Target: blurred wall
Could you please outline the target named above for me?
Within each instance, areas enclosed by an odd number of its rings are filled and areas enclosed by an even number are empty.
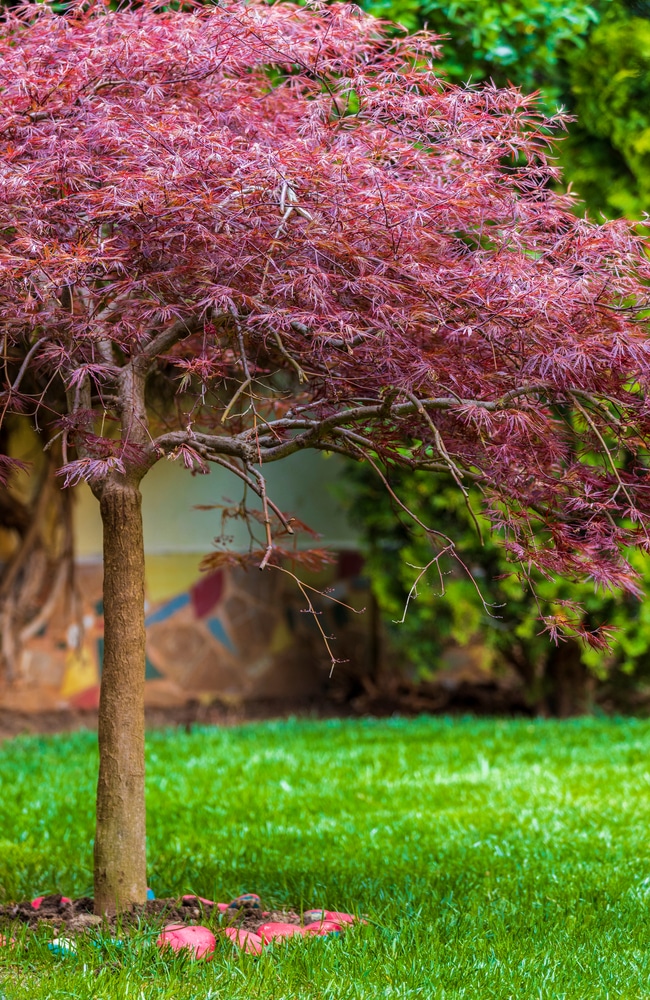
[[[294,581],[278,571],[226,567],[202,573],[198,566],[222,531],[221,510],[194,510],[194,506],[239,502],[243,491],[238,479],[220,468],[205,476],[194,476],[170,462],[159,462],[142,483],[146,559],[147,703],[162,708],[190,700],[235,702],[253,699],[281,700],[318,697],[327,684],[331,664],[313,616],[306,612],[306,599]],[[77,606],[72,617],[69,600],[62,599],[45,628],[24,646],[11,686],[0,687],[0,707],[31,711],[95,707],[98,701],[103,645],[101,525],[97,503],[87,487],[77,487],[74,518],[77,561]],[[268,469],[268,493],[283,511],[296,516],[323,536],[315,542],[303,533],[297,547],[317,546],[333,551],[333,563],[315,577],[297,568],[297,576],[350,606],[349,610],[323,596],[313,595],[326,633],[334,636],[335,656],[365,666],[370,623],[367,615],[353,613],[368,604],[368,590],[355,549],[356,536],[329,487],[344,474],[345,464],[337,458],[305,452]],[[240,521],[227,522],[228,548],[243,551],[249,547],[248,530]]]

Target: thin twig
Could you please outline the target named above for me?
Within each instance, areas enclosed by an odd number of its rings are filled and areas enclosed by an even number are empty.
[[[280,352],[283,356],[297,372],[299,384],[308,381],[306,374],[296,359],[292,357],[286,349],[278,332],[273,330],[273,336]]]
[[[222,425],[227,420],[232,409],[240,396],[251,384],[252,380],[248,378],[240,384],[226,408],[221,418]]]
[[[437,564],[440,573],[439,559],[447,552],[451,550],[448,545],[437,554],[427,563],[425,567],[411,567],[416,569],[420,569],[420,572],[413,583],[410,589],[405,602],[402,617],[398,620],[393,620],[393,624],[404,624],[410,603],[413,599],[417,598],[417,587],[420,581],[426,574],[433,564]],[[442,585],[442,597],[444,593],[444,583],[441,572],[440,577]]]
[[[635,509],[635,505],[626,487],[621,479],[619,472],[615,464],[609,448],[591,416],[587,411],[574,396],[574,403],[598,438],[606,454],[615,477],[619,483],[616,493],[622,490],[630,506],[631,511]]]
[[[468,490],[461,481],[464,475],[463,471],[458,467],[449,454],[438,429],[431,417],[424,407],[419,405],[419,401],[411,393],[407,393],[408,398],[418,406],[418,412],[422,415],[433,434],[436,447],[448,468],[453,478],[463,495],[467,509],[475,526],[481,546],[485,545],[480,525],[472,507]]]
[[[271,564],[270,568],[275,569],[291,577],[298,586],[306,601],[308,606],[308,612],[313,616],[320,633],[329,656],[331,664],[330,677],[332,676],[333,670],[336,663],[345,662],[335,658],[329,643],[332,637],[327,636],[319,621],[319,612],[317,612],[307,591],[310,591],[339,605],[356,614],[361,614],[365,612],[365,609],[358,610],[326,593],[304,583],[292,572],[284,567],[275,564]]]

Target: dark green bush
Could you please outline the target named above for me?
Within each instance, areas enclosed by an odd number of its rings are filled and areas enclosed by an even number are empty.
[[[482,545],[473,518],[457,485],[439,473],[396,473],[392,486],[401,499],[426,525],[452,537],[467,571],[453,558],[442,559],[439,573],[435,564],[423,577],[403,614],[413,583],[434,554],[428,536],[399,509],[371,470],[354,467],[349,477],[354,487],[347,497],[350,512],[361,533],[368,571],[382,615],[394,642],[421,678],[432,678],[440,664],[441,655],[450,642],[463,644],[478,638],[495,665],[513,667],[524,682],[531,705],[545,705],[553,711],[558,668],[566,669],[568,657],[584,682],[591,673],[602,680],[612,674],[639,678],[650,675],[650,603],[617,592],[597,593],[590,584],[534,577],[531,589],[517,565],[508,561],[501,540],[491,535],[489,522],[478,513],[483,539]],[[562,613],[567,603],[581,605],[580,620],[590,629],[605,623],[614,629],[611,649],[590,648],[571,637],[571,624],[575,611],[567,609],[567,631],[557,647],[543,630],[545,616]],[[633,562],[650,588],[650,567],[645,556],[635,555]],[[472,510],[481,512],[480,495],[471,497]]]

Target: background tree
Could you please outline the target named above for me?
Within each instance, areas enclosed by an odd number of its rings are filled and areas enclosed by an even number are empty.
[[[275,530],[291,534],[291,521],[267,496],[263,466],[307,447],[338,453],[382,467],[444,472],[466,496],[468,483],[480,490],[482,511],[521,566],[635,591],[635,574],[624,552],[647,543],[647,293],[649,269],[641,240],[621,221],[598,226],[574,217],[570,201],[549,190],[548,122],[530,99],[511,89],[466,90],[441,84],[432,68],[430,36],[396,37],[349,6],[314,9],[233,3],[162,14],[151,4],[114,12],[78,5],[62,18],[39,4],[5,16],[0,29],[0,249],[3,358],[0,415],[19,414],[55,426],[65,485],[86,480],[100,504],[104,535],[105,654],[100,706],[95,889],[96,911],[109,913],[145,898],[144,715],[144,573],[140,481],[156,461],[171,459],[200,474],[215,462],[234,473],[259,500],[266,541],[255,557],[261,570],[282,560]],[[429,525],[430,568],[458,555],[452,539]],[[551,635],[568,628],[602,643],[566,607],[544,620]],[[164,411],[150,404],[169,384],[173,401]],[[565,411],[581,413],[583,422],[566,423]]]
[[[650,3],[629,4],[633,16],[625,9],[612,7],[590,35],[588,43],[577,58],[569,64],[570,103],[577,119],[566,156],[575,162],[572,175],[577,188],[609,215],[624,214],[631,218],[639,218],[650,209],[650,157],[648,153],[648,139],[650,129]]]
[[[590,31],[612,4],[612,0],[599,0],[592,4],[578,0],[440,0],[365,0],[363,7],[378,16],[390,19],[412,30],[428,25],[430,29],[449,39],[444,42],[441,67],[450,78],[459,83],[492,79],[501,86],[514,81],[529,93],[542,88],[546,100],[561,100],[566,89],[566,62],[586,46]]]
[[[409,665],[418,680],[432,681],[450,645],[480,641],[497,672],[505,666],[516,671],[531,711],[563,717],[583,713],[592,709],[594,680],[627,688],[634,681],[646,680],[650,672],[650,608],[647,601],[617,588],[604,592],[576,579],[547,578],[533,571],[533,585],[515,568],[497,538],[490,534],[488,523],[480,516],[482,539],[462,495],[446,477],[435,473],[395,472],[391,484],[410,511],[417,511],[420,518],[453,538],[474,579],[457,564],[447,563],[443,579],[427,575],[412,589],[421,569],[430,559],[427,534],[398,508],[385,490],[378,489],[375,476],[365,466],[350,467],[346,489],[340,492],[360,533],[371,583],[390,639],[403,665]],[[578,605],[583,626],[590,631],[606,624],[615,630],[610,648],[595,648],[567,634],[559,643],[549,643],[539,624],[548,615],[561,614],[567,600]],[[629,556],[647,586],[648,576],[647,555],[639,550]],[[473,495],[472,508],[480,509],[480,497]]]

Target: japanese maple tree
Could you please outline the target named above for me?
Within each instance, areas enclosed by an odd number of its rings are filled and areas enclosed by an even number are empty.
[[[88,483],[100,505],[104,534],[105,650],[100,709],[95,892],[95,910],[107,913],[145,899],[143,542],[139,482],[156,461],[178,459],[201,473],[213,462],[235,473],[260,499],[266,534],[260,569],[277,559],[275,526],[288,533],[292,525],[265,492],[264,465],[309,447],[368,461],[383,480],[386,467],[446,471],[462,492],[475,483],[488,516],[519,567],[635,589],[635,577],[624,555],[630,546],[647,546],[648,492],[646,438],[650,425],[646,282],[650,274],[642,240],[622,221],[598,225],[572,215],[570,198],[553,193],[549,135],[563,123],[545,120],[532,99],[513,89],[465,89],[443,83],[434,72],[435,40],[425,33],[400,38],[353,6],[300,6],[227,0],[218,6],[160,12],[152,2],[111,12],[99,4],[75,4],[61,17],[39,4],[4,13],[0,29],[0,249],[3,359],[0,415],[26,415],[58,443],[63,484]],[[432,566],[457,551],[428,525]],[[544,623],[553,634],[570,625],[570,608]]]

